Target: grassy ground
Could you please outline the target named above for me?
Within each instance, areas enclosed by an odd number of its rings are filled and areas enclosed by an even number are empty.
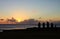
[[[31,29],[19,30],[12,30],[8,31],[10,30],[2,32],[1,34],[1,38],[7,38],[7,39],[11,38],[9,39],[14,38],[20,38],[23,39],[21,38],[28,39],[33,39],[31,38],[36,39],[40,39],[38,38],[45,39],[52,39],[50,38],[55,39],[56,39],[60,38],[59,34],[60,36],[60,28],[56,29],[38,29],[34,28],[36,29]]]

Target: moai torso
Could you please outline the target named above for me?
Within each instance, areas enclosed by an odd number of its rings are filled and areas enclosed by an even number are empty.
[[[45,28],[45,23],[42,23],[43,28]]]
[[[51,28],[53,28],[53,23],[51,23]]]
[[[49,22],[47,22],[46,26],[47,24],[47,28],[49,28]]]
[[[39,21],[38,26],[39,29],[41,25],[41,24]]]

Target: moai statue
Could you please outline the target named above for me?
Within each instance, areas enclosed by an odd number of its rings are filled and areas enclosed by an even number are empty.
[[[55,23],[55,27],[56,29],[56,25]]]
[[[45,23],[42,23],[43,28],[45,28]]]
[[[52,22],[51,24],[51,28],[53,28],[54,24]]]
[[[47,22],[46,26],[47,24],[47,28],[49,28],[49,22]]]
[[[39,21],[38,26],[39,29],[41,27],[41,23]]]

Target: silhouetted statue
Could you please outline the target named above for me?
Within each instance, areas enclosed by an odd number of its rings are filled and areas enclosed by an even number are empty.
[[[46,26],[47,24],[47,28],[49,28],[49,22],[47,22]]]
[[[51,28],[53,28],[54,24],[52,22],[51,24]]]
[[[56,25],[55,23],[55,27],[56,29]]]
[[[39,21],[38,26],[39,29],[41,25],[41,24]]]
[[[45,23],[42,23],[43,28],[45,28]]]

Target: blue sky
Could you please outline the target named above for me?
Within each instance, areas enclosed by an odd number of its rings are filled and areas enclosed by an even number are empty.
[[[60,0],[0,0],[0,18],[8,18],[13,17],[17,19],[17,20],[21,20],[19,19],[23,20],[29,18],[33,18],[38,19],[36,18],[42,17],[47,19],[48,17],[48,19],[53,18],[55,18],[56,20],[56,18],[60,20]]]

